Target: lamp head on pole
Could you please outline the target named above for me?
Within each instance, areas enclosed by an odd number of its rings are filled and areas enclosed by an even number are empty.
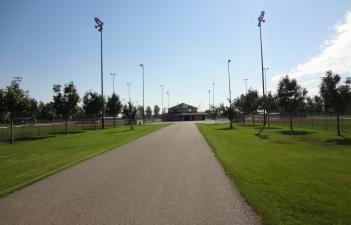
[[[139,64],[141,65],[139,66],[143,68],[145,66],[143,64]]]
[[[102,32],[104,23],[98,18],[96,17],[95,16],[94,20],[96,24],[95,27],[99,32]]]
[[[231,59],[228,59],[228,65],[231,61]]]
[[[265,21],[264,17],[265,13],[265,11],[261,11],[261,13],[258,19],[259,23],[258,21],[258,27],[261,27],[261,23],[264,23]]]

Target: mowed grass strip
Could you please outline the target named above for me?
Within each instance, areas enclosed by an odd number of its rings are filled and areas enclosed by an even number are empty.
[[[134,126],[135,130],[130,130],[130,126],[120,125],[115,128],[110,128],[102,130],[88,131],[82,133],[44,137],[37,139],[33,139],[18,141],[13,145],[6,142],[0,143],[0,196],[3,196],[15,190],[69,166],[73,165],[83,160],[102,153],[122,145],[166,126],[165,124],[143,125]]]
[[[227,130],[228,124],[198,124],[198,127],[212,147],[219,161],[223,166],[226,172],[232,179],[247,201],[261,216],[263,224],[310,224],[351,224],[351,137],[336,137],[335,132],[316,130],[298,129],[292,136],[287,127],[274,127],[265,130],[258,136],[259,127],[251,127],[237,124],[234,130]]]

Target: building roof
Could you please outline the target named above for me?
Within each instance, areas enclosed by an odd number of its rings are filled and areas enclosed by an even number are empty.
[[[196,107],[183,103],[181,103],[177,105],[169,108],[170,109],[176,109],[174,108],[179,109],[198,109]]]

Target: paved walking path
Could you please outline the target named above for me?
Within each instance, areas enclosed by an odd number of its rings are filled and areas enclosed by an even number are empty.
[[[210,148],[193,123],[182,122],[169,126],[116,149],[81,163],[0,199],[0,224],[90,224],[115,224],[127,225],[131,224],[170,225],[174,224],[185,225],[207,224],[211,225],[240,224],[259,224],[258,219],[243,200],[240,194],[232,184],[215,158]]]

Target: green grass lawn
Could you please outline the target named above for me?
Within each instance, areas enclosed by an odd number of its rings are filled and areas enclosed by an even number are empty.
[[[135,126],[135,130],[130,130],[130,126],[120,125],[115,128],[109,128],[104,130],[88,131],[81,133],[48,137],[43,137],[36,139],[21,140],[12,145],[7,142],[0,143],[0,197],[17,189],[69,166],[73,165],[83,160],[112,149],[131,141],[137,138],[157,130],[165,126],[160,124],[158,125],[143,125]]]
[[[252,127],[241,125],[236,125],[236,129],[227,130],[228,124],[197,124],[200,130],[214,150],[216,156],[247,201],[261,216],[264,224],[351,224],[351,137],[337,137],[335,132],[312,129],[300,129],[293,135],[284,127],[276,127],[264,130],[261,135],[257,135],[260,127]]]

